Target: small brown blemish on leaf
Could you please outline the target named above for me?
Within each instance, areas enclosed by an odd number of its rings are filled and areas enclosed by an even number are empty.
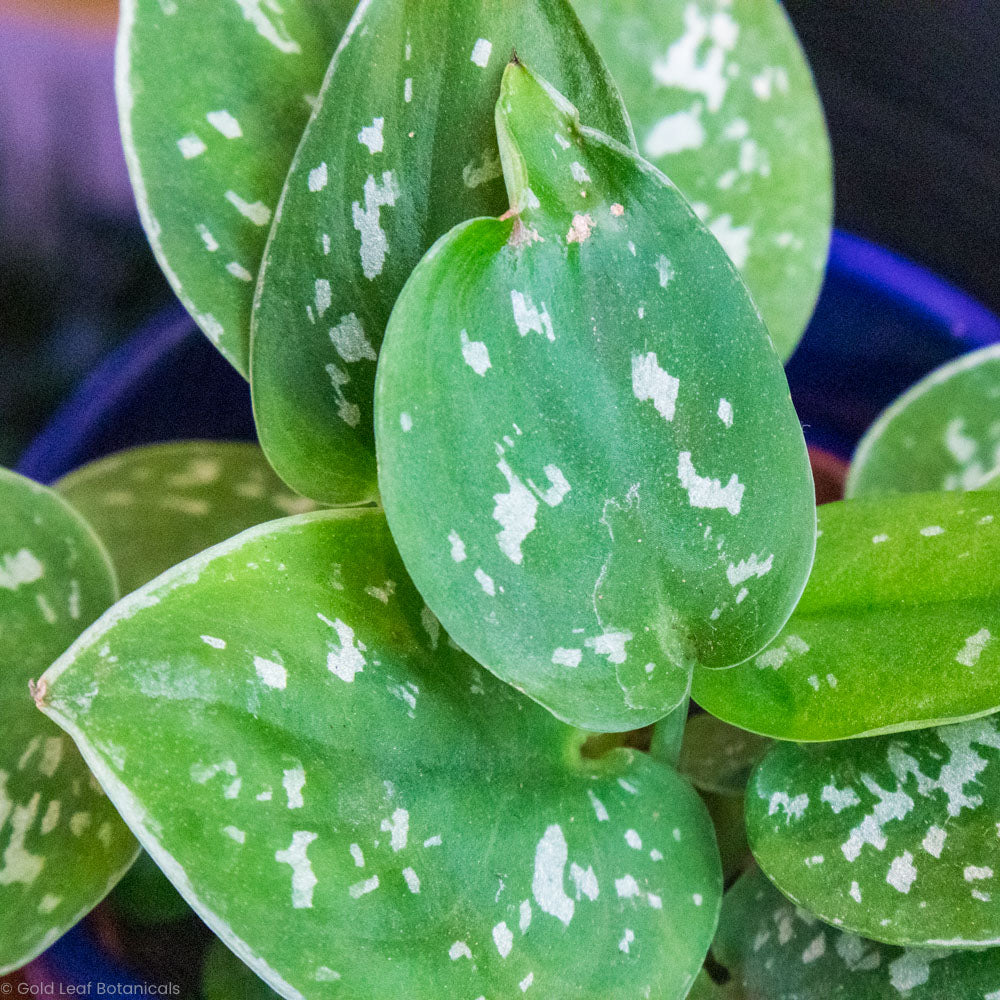
[[[611,206],[611,214],[616,217],[621,217],[624,213],[625,210],[623,205],[619,203],[616,203]]]
[[[45,708],[45,701],[48,691],[48,685],[43,677],[37,682],[29,678],[28,686],[29,692],[39,710]]]
[[[510,64],[516,66],[521,66],[522,64],[519,58],[515,47],[511,53]]]
[[[590,237],[595,224],[591,215],[576,214],[573,218],[571,227],[566,237],[566,243],[583,243]]]
[[[524,225],[520,218],[515,216],[515,223],[508,241],[508,245],[515,248],[520,248],[531,244],[535,242],[545,242],[539,234],[534,228]]]

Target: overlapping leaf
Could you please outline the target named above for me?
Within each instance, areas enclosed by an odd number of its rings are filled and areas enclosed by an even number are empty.
[[[830,147],[820,103],[802,50],[781,5],[775,0],[574,0],[574,5],[621,88],[635,128],[640,152],[664,171],[694,205],[740,269],[760,307],[780,355],[790,356],[813,310],[823,277],[832,218],[832,175]]]
[[[64,477],[56,487],[87,519],[110,550],[124,593],[130,592],[173,565],[256,524],[317,508],[314,503],[290,492],[276,476],[257,446],[233,442],[190,441],[136,448],[89,464]]]
[[[709,714],[702,714],[691,717],[686,726],[677,769],[700,790],[725,796],[743,798],[751,770],[769,749],[771,741],[746,730],[733,727]]]
[[[763,654],[725,673],[695,670],[693,698],[711,713],[741,728],[787,740],[825,741],[924,727],[1000,710],[1000,573],[1000,496],[989,491],[971,494],[925,494],[849,501],[820,507],[820,530],[815,567],[801,602],[783,632]]]
[[[240,442],[187,441],[136,448],[91,463],[64,477],[56,487],[90,523],[104,541],[112,557],[123,592],[131,592],[175,564],[254,525],[280,517],[315,509],[315,504],[289,492],[274,473],[258,447]],[[113,899],[117,908],[139,923],[159,923],[183,917],[190,910],[149,857],[141,856],[116,888]]]
[[[243,963],[220,940],[215,940],[207,951],[202,974],[202,995],[205,1000],[274,1000],[278,995]]]
[[[747,825],[751,847],[765,872],[795,901],[841,927],[890,944],[958,947],[1000,944],[1000,840],[996,818],[1000,815],[1000,718],[993,716],[954,725],[862,741],[814,746],[777,745],[753,775],[747,794]]]
[[[631,135],[617,92],[566,0],[445,0],[417,5],[400,0],[373,0],[362,5],[323,85],[319,107],[295,158],[266,255],[253,332],[253,386],[255,411],[262,445],[281,476],[301,493],[338,504],[367,500],[376,495],[371,403],[376,359],[391,309],[407,277],[431,244],[455,224],[472,217],[503,212],[507,207],[492,115],[504,66],[514,47],[579,102],[592,122],[625,142]]]
[[[917,492],[928,490],[974,490],[1000,487],[1000,345],[994,345],[961,357],[932,372],[891,405],[864,437],[856,452],[846,486],[847,496]]]
[[[328,62],[355,6],[352,0],[218,0],[209,3],[179,0],[123,0],[116,66],[116,88],[124,147],[142,221],[156,255],[173,288],[204,331],[241,373],[248,373],[250,316],[255,278],[279,192]]]
[[[106,554],[87,525],[53,492],[5,470],[0,470],[0,745],[0,975],[24,964],[43,950],[99,902],[135,858],[138,847],[66,736],[34,709],[28,686],[116,598],[114,575]],[[78,698],[85,704],[90,691],[79,691]]]
[[[928,948],[903,949],[871,941],[822,923],[806,911],[793,905],[756,869],[740,879],[724,898],[719,934],[713,946],[714,956],[731,971],[744,1000],[957,1000],[990,1000],[1000,994],[1000,951],[972,952]]]
[[[542,997],[683,997],[699,968],[714,928],[721,876],[708,818],[690,785],[646,756],[619,749],[596,762],[580,759],[581,736],[491,677],[451,645],[405,575],[381,512],[360,510],[312,513],[257,528],[189,561],[133,594],[95,625],[48,673],[44,710],[70,731],[143,844],[217,934],[268,983],[284,996],[438,999],[443,996],[515,995],[533,990]]]
[[[781,368],[744,286],[720,247],[665,178],[628,150],[580,124],[574,109],[521,65],[509,68],[498,108],[498,127],[514,219],[477,220],[457,228],[437,244],[409,281],[394,311],[380,362],[376,401],[381,491],[393,533],[417,586],[459,643],[481,662],[574,725],[607,730],[634,728],[662,717],[687,694],[692,663],[725,666],[758,652],[787,618],[809,573],[814,541],[814,502],[806,452]]]

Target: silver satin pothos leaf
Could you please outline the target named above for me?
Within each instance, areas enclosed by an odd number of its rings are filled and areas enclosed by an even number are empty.
[[[833,181],[831,151],[822,109],[806,58],[782,5],[776,0],[574,0],[574,5],[620,87],[635,128],[639,151],[669,177],[691,202],[739,268],[763,314],[779,354],[787,359],[795,348],[812,313],[822,283],[832,223]]]

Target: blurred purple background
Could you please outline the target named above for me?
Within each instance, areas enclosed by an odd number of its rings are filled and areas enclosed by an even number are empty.
[[[113,91],[114,0],[0,0],[0,346],[0,463],[10,464],[59,403],[105,352],[172,300],[137,223],[118,140]],[[994,246],[1000,222],[1000,0],[875,0],[859,5],[853,0],[784,0],[814,68],[829,120],[837,172],[837,226],[871,239],[943,275],[996,311],[1000,311],[1000,292]]]
[[[113,87],[114,24],[106,19],[51,17],[0,8],[0,341],[3,363],[0,367],[0,464],[11,465],[50,412],[109,349],[169,301],[172,297],[148,249],[135,212],[118,136]]]

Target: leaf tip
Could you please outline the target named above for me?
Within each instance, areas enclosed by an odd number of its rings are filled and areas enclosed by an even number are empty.
[[[33,679],[29,679],[28,684],[28,690],[36,706],[39,710],[44,711],[46,707],[45,700],[48,693],[48,683],[43,676],[37,682]]]

